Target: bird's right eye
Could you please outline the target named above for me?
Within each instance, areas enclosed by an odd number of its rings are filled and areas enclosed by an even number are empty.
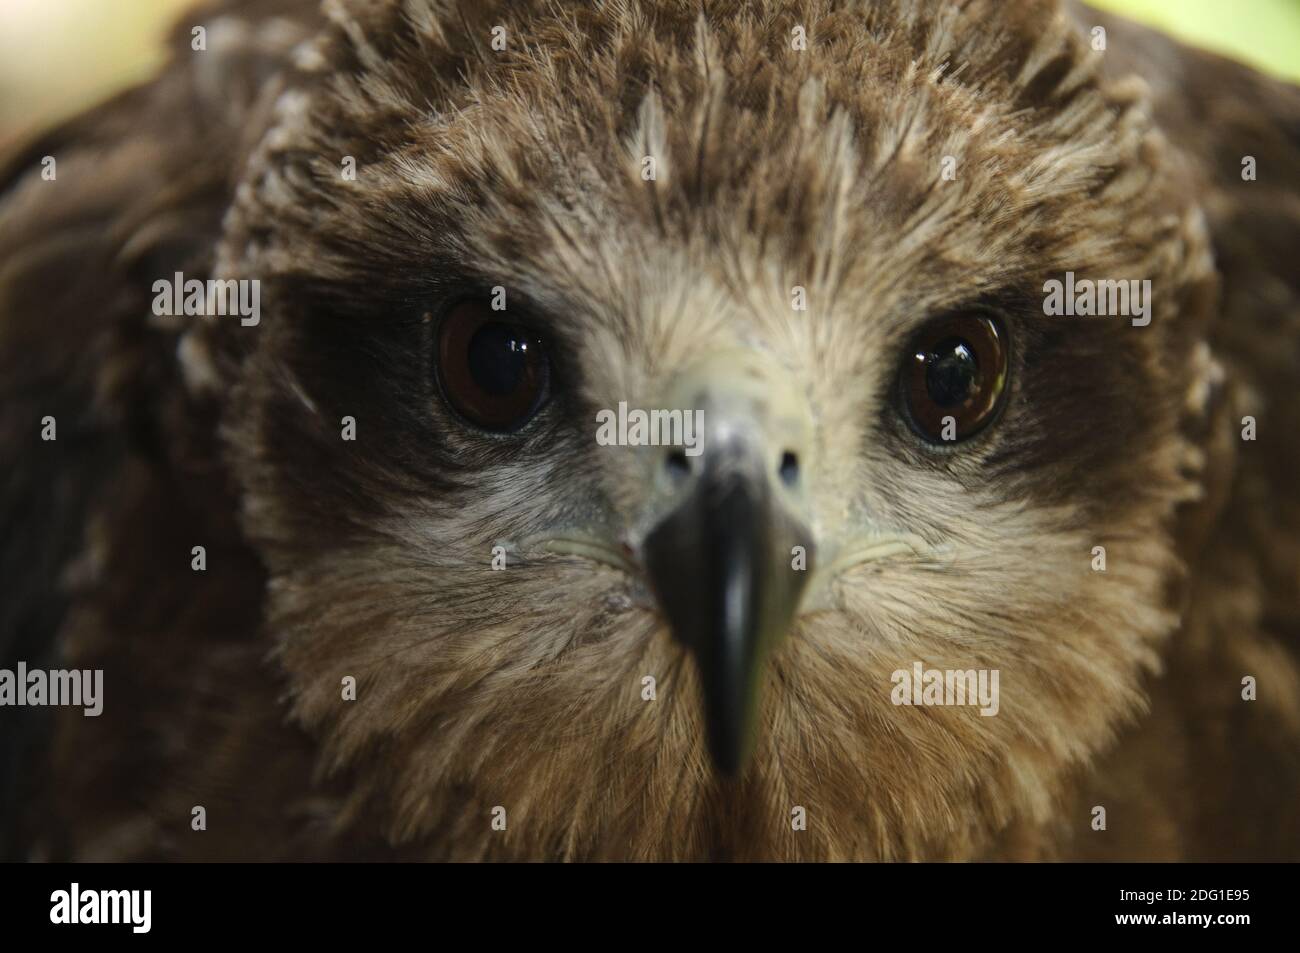
[[[437,380],[444,399],[453,411],[471,425],[489,432],[506,433],[519,430],[540,411],[548,394],[550,367],[541,338],[525,326],[506,319],[503,313],[494,311],[484,302],[471,299],[455,304],[444,316],[437,330],[436,361]]]

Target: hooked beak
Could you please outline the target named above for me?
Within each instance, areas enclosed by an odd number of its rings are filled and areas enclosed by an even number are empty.
[[[675,638],[693,654],[701,680],[709,747],[717,769],[729,778],[741,774],[753,750],[763,663],[791,627],[812,567],[812,532],[791,511],[792,494],[798,492],[800,458],[788,429],[770,418],[784,410],[769,387],[759,396],[727,391],[725,380],[706,383],[704,448],[693,471],[682,474],[684,456],[676,456],[679,486],[668,511],[653,527],[643,542],[643,557],[650,581]],[[775,440],[771,431],[785,431]]]

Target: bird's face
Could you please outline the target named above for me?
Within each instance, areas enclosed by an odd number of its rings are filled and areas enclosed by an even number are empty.
[[[357,74],[286,96],[260,154],[274,170],[242,190],[222,250],[222,273],[262,279],[265,316],[240,370],[231,415],[249,529],[271,572],[270,620],[299,720],[322,736],[327,768],[350,770],[356,797],[384,807],[396,839],[430,835],[452,852],[638,856],[906,856],[974,850],[1011,819],[1046,815],[1063,770],[1091,755],[1141,702],[1139,679],[1173,620],[1165,590],[1177,569],[1167,534],[1190,461],[1178,431],[1196,320],[1187,302],[1206,269],[1199,223],[1172,203],[1135,93],[1101,91],[1066,23],[1030,6],[973,3],[964,8],[785,9],[699,21],[599,5],[570,20],[523,4],[466,20],[485,48],[449,38],[435,17],[349,19],[304,60]],[[1069,271],[1100,279],[1153,279],[1153,322],[1043,315],[1044,283]],[[971,706],[899,706],[894,672],[924,669],[998,672],[996,714]],[[619,440],[619,420],[636,411],[680,411],[676,445]],[[488,49],[495,23],[506,25],[506,51]],[[357,700],[340,700],[343,677],[358,679]],[[357,158],[356,180],[337,173],[343,155]],[[504,832],[488,824],[495,805],[511,818]],[[801,51],[790,40],[800,24],[814,41]],[[808,830],[791,830],[794,808],[806,809]]]

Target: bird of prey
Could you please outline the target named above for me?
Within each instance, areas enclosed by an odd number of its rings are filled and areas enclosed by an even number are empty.
[[[37,859],[1298,859],[1300,773],[1300,273],[1300,94],[1295,87],[1082,6],[1051,0],[225,0],[185,18],[160,76],[63,125],[9,158],[0,181],[0,509],[4,530],[0,648],[10,690],[3,708],[5,854]],[[32,673],[103,673],[99,715],[32,694]]]

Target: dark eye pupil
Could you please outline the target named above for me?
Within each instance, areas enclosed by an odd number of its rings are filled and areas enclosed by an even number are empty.
[[[927,393],[936,404],[944,408],[957,406],[966,402],[978,387],[979,377],[979,364],[974,352],[967,342],[958,338],[950,338],[940,343],[925,357]]]
[[[474,335],[468,348],[468,360],[469,370],[476,384],[490,395],[507,395],[513,393],[519,386],[527,368],[529,342],[516,327],[500,323],[485,324]]]

